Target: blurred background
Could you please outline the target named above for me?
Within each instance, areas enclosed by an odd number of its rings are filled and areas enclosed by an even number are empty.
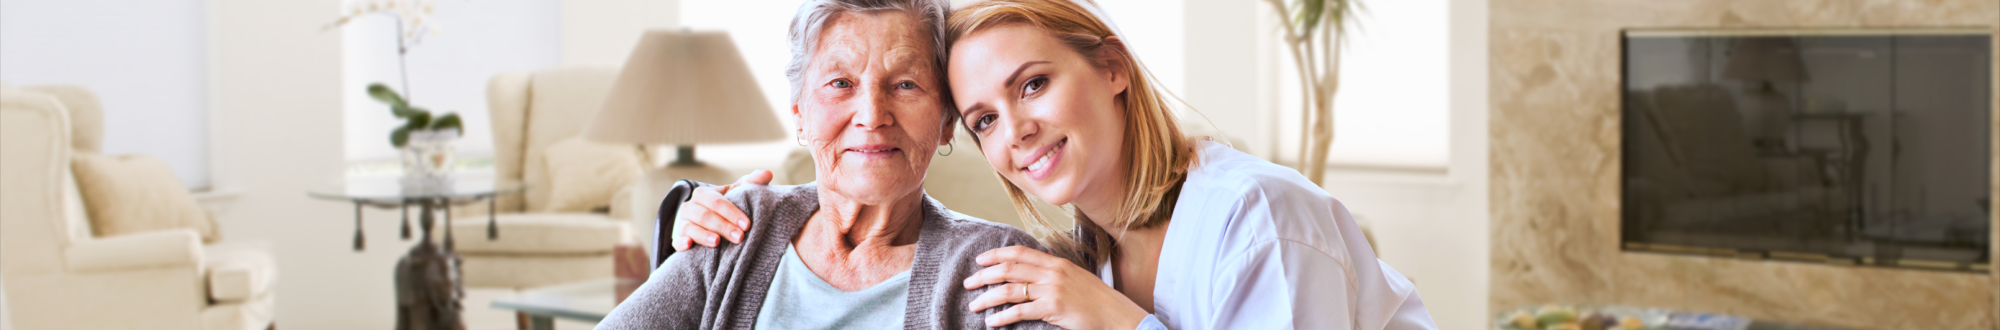
[[[395,326],[398,260],[427,238],[451,237],[464,260],[462,314],[471,329],[586,328],[646,271],[643,259],[663,183],[682,177],[723,183],[756,169],[776,170],[781,183],[802,183],[788,103],[786,26],[800,1],[640,0],[154,0],[0,0],[0,82],[6,83],[5,233],[0,328],[210,328],[371,329]],[[1761,325],[1867,329],[1994,329],[2000,322],[2000,280],[1992,268],[1996,34],[2000,3],[1989,0],[1897,0],[1854,2],[1535,0],[1358,0],[1341,36],[1330,112],[1332,141],[1322,163],[1301,156],[1311,117],[1280,11],[1295,0],[1098,0],[1163,87],[1187,102],[1182,121],[1245,152],[1291,167],[1318,164],[1319,183],[1367,226],[1379,256],[1413,280],[1440,329],[1542,328],[1515,318],[1560,309],[1608,315],[1717,315]],[[645,73],[627,62],[667,61],[725,68],[694,79],[746,82],[732,100],[762,98],[738,120],[717,121],[695,110],[603,106]],[[963,178],[977,186],[929,188],[941,201],[974,216],[1018,224],[979,156],[962,152],[932,168],[931,182]],[[713,58],[646,53],[676,36],[693,38],[721,31],[736,55]],[[663,127],[707,133],[771,130],[785,135],[700,141],[621,134]],[[394,102],[368,86],[383,83]]]

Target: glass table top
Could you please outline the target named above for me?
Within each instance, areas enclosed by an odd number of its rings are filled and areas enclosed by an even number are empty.
[[[511,310],[533,315],[596,322],[600,321],[616,307],[614,291],[617,279],[611,278],[602,279],[536,288],[526,291],[515,297],[493,301],[491,307],[499,309]]]
[[[399,203],[409,200],[424,199],[468,200],[485,198],[506,194],[518,193],[524,189],[524,185],[513,182],[499,182],[488,176],[470,176],[454,178],[449,185],[442,185],[435,187],[420,187],[404,184],[399,176],[383,176],[379,177],[359,177],[347,178],[337,182],[308,190],[308,195],[315,198],[375,203]]]

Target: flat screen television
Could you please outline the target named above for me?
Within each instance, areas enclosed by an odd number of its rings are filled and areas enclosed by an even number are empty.
[[[1984,272],[1989,268],[1993,177],[1993,37],[1987,28],[1959,28],[1868,30],[1627,30],[1622,34],[1621,239],[1623,249],[1848,264]]]

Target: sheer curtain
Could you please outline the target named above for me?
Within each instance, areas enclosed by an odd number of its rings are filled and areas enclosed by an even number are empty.
[[[166,160],[190,189],[204,189],[211,185],[210,105],[208,100],[207,29],[207,0],[112,1],[108,0],[0,0],[0,81],[14,85],[67,84],[84,86],[100,96],[105,113],[105,154],[142,154]]]

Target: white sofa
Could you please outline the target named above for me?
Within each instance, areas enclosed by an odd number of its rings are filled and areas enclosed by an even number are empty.
[[[0,251],[0,278],[4,278],[7,308],[15,329],[264,329],[273,327],[275,264],[266,246],[225,244],[204,245],[194,229],[174,229],[95,238],[71,169],[72,155],[97,152],[102,139],[102,114],[94,95],[79,87],[46,86],[15,89],[0,87],[0,169]]]
[[[488,240],[485,236],[487,221],[485,204],[454,212],[458,216],[452,225],[459,234],[455,250],[463,257],[462,272],[466,287],[520,289],[613,277],[613,246],[630,241],[629,221],[615,220],[607,213],[544,211],[551,198],[552,173],[542,160],[552,145],[579,136],[599,109],[618,71],[608,67],[566,67],[527,73],[503,73],[489,80],[488,99],[495,151],[495,176],[498,181],[522,183],[525,192],[504,196],[497,201],[498,240]],[[625,213],[629,206],[608,201],[616,213]]]

